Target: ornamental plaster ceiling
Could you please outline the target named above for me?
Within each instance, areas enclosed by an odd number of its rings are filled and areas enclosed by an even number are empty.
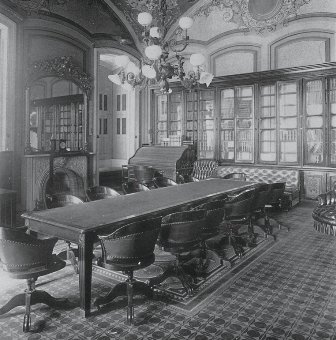
[[[180,39],[181,32],[177,25],[179,17],[186,15],[193,17],[195,21],[194,26],[189,31],[190,40],[205,42],[227,34],[242,32],[249,34],[261,34],[270,33],[303,15],[309,15],[314,13],[331,12],[336,13],[336,0],[166,0],[168,9],[166,19],[168,31],[167,37]],[[158,6],[159,0],[0,0],[24,17],[48,18],[52,20],[63,21],[67,24],[76,27],[86,33],[93,40],[111,40],[117,45],[126,45],[142,52],[142,27],[137,21],[137,14],[142,11],[152,11],[154,25],[158,12]]]

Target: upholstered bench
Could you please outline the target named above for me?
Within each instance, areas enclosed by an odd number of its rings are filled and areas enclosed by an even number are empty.
[[[241,172],[246,175],[246,180],[249,181],[267,183],[286,182],[286,188],[284,193],[281,199],[281,209],[287,210],[287,211],[297,204],[299,203],[300,195],[300,181],[299,170],[291,169],[279,169],[269,168],[249,167],[227,166],[219,166],[217,170],[217,177],[223,178],[226,175],[230,173]]]
[[[312,216],[314,220],[314,227],[317,231],[331,235],[336,237],[336,185],[333,189],[325,193],[318,195],[318,205],[313,211]]]

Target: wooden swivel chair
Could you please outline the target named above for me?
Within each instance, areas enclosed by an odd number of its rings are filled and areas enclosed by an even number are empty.
[[[130,194],[143,191],[146,191],[151,190],[148,187],[142,184],[135,181],[130,181],[132,182],[124,182],[122,185],[123,192],[126,194]]]
[[[257,221],[256,224],[262,228],[269,231],[270,235],[272,232],[273,228],[277,227],[278,229],[282,228],[281,224],[274,219],[270,218],[269,216],[272,211],[272,210],[277,209],[281,206],[281,199],[284,193],[286,185],[286,182],[275,182],[277,183],[273,183],[269,184],[269,197],[267,202],[265,206],[265,216]],[[287,231],[289,231],[289,228],[287,228]]]
[[[66,263],[52,253],[54,247],[58,238],[52,238],[40,240],[20,230],[16,230],[13,228],[8,228],[0,227],[0,258],[3,265],[3,270],[7,273],[10,278],[17,279],[25,279],[28,287],[25,292],[17,295],[7,302],[4,306],[0,308],[0,316],[18,306],[25,306],[25,314],[23,324],[23,332],[29,332],[31,328],[30,306],[39,303],[44,303],[53,308],[61,308],[66,306],[68,300],[63,298],[54,298],[45,291],[35,290],[35,283],[38,277],[55,272],[65,267]]]
[[[134,316],[133,295],[142,294],[151,297],[153,293],[152,288],[143,282],[137,281],[133,278],[133,271],[150,266],[155,260],[154,248],[159,234],[161,223],[161,216],[156,218],[143,220],[126,225],[118,229],[109,235],[105,236],[99,236],[102,246],[102,257],[98,264],[105,268],[112,270],[121,271],[128,275],[126,282],[118,283],[106,296],[97,298],[93,304],[99,309],[101,305],[109,303],[119,296],[128,296],[127,319],[127,324],[134,324]]]
[[[212,248],[213,242],[207,240],[213,237],[218,235],[220,231],[219,226],[223,222],[224,214],[224,210],[225,200],[213,200],[215,201],[210,201],[197,206],[191,209],[195,211],[200,210],[205,210],[205,219],[201,235],[201,245],[199,251],[200,264],[199,265],[198,271],[204,275],[206,275],[207,268],[211,260],[218,264],[222,264],[223,260]],[[196,252],[192,252],[193,256]]]
[[[236,255],[239,259],[243,254],[243,247],[248,245],[246,240],[241,236],[237,232],[241,225],[248,225],[251,231],[252,221],[252,212],[251,207],[254,196],[255,190],[254,188],[250,188],[240,192],[235,195],[229,196],[225,202],[224,212],[224,220],[227,224],[229,230],[229,234],[221,239],[219,245],[221,248],[226,245],[232,247]],[[236,231],[234,228],[236,225]]]
[[[83,200],[76,196],[68,194],[54,194],[46,197],[46,205],[48,209],[63,207],[71,205],[81,204],[85,203]],[[68,247],[66,251],[67,252],[61,252],[61,253],[57,255],[62,259],[66,260],[65,259],[70,261],[74,269],[77,274],[79,273],[78,268],[78,264],[77,260],[78,256],[78,250],[71,247],[71,243],[67,241]]]
[[[169,178],[165,177],[155,177],[153,180],[153,181],[155,188],[160,188],[165,187],[178,185],[175,181]]]
[[[134,165],[133,164],[132,170],[133,168],[133,172],[136,182],[137,182],[148,187],[154,186],[153,185],[154,175],[155,171],[152,166]]]
[[[180,280],[184,288],[189,296],[192,295],[193,289],[193,280],[195,283],[197,276],[197,271],[185,263],[182,264],[183,258],[182,253],[190,252],[200,245],[201,235],[205,220],[205,210],[199,210],[197,211],[188,211],[173,213],[162,218],[161,230],[158,239],[158,245],[165,251],[172,253],[176,258],[174,265],[168,267],[161,276],[150,280],[152,285],[159,284],[169,277],[175,276]],[[190,257],[188,253],[185,260],[189,261]]]
[[[236,173],[230,173],[224,176],[223,179],[237,180],[240,181],[246,181],[246,175],[247,174],[238,172]]]
[[[91,187],[86,190],[86,193],[88,201],[92,201],[120,196],[120,194],[116,191],[109,187],[105,186],[93,186],[95,187]]]

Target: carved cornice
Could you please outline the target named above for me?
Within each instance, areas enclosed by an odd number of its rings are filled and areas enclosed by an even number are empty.
[[[90,84],[91,82],[91,78],[89,75],[82,71],[80,67],[76,64],[71,56],[64,56],[62,57],[57,57],[51,60],[41,62],[37,62],[29,66],[26,70],[26,88],[29,88],[33,82],[43,77],[52,76],[69,80],[73,82],[80,87],[81,90],[86,93],[89,98],[91,88]]]
[[[277,24],[287,25],[289,20],[292,20],[296,18],[301,6],[307,4],[312,0],[281,0],[273,1],[271,5],[265,0],[265,9],[268,4],[267,11],[261,11],[262,6],[253,0],[213,0],[200,7],[193,15],[194,17],[209,16],[212,11],[221,11],[223,14],[223,20],[227,22],[231,22],[236,24],[240,30],[250,31],[259,34],[276,30]]]

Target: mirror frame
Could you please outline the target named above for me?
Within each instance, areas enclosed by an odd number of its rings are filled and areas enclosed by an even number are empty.
[[[25,99],[26,113],[26,146],[24,152],[26,154],[31,154],[35,153],[31,147],[29,129],[30,99],[30,88],[34,83],[36,81],[42,78],[49,77],[54,77],[70,81],[76,84],[80,88],[83,93],[84,98],[83,116],[85,117],[84,122],[84,128],[83,143],[84,147],[83,151],[87,151],[88,145],[87,141],[88,127],[88,102],[91,92],[91,77],[86,73],[82,71],[80,67],[76,64],[71,56],[55,57],[54,59],[41,62],[37,62],[31,65],[26,69],[25,82],[25,92],[26,101]]]

